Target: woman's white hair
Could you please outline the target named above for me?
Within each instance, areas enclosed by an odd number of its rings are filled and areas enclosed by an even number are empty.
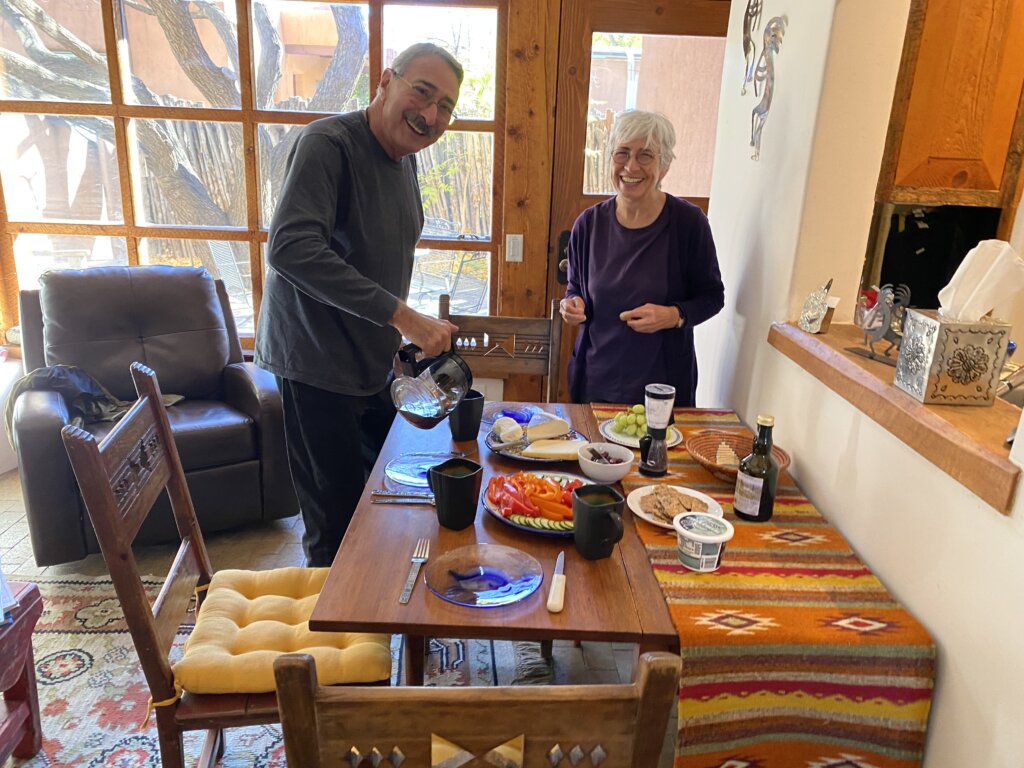
[[[674,127],[666,116],[657,112],[630,110],[618,114],[612,126],[607,145],[607,153],[609,161],[612,153],[619,147],[639,139],[644,140],[645,146],[659,153],[661,171],[667,169],[675,157],[673,152],[676,139]]]

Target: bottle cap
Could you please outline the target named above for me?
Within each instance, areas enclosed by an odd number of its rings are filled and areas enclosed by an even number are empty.
[[[773,427],[774,423],[774,416],[761,414],[757,418],[757,425],[762,426]]]

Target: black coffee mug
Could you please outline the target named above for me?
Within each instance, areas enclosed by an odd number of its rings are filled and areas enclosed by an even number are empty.
[[[614,488],[606,485],[586,485],[576,488],[573,493],[574,544],[577,551],[586,559],[593,560],[610,557],[615,545],[623,536],[622,512],[625,498]]]
[[[477,462],[462,458],[452,458],[439,465],[431,467],[427,474],[428,484],[435,497],[435,504],[439,525],[454,530],[461,530],[473,524],[476,517],[482,480],[482,467]]]
[[[484,395],[476,390],[470,389],[463,397],[448,417],[449,426],[454,441],[467,441],[476,439],[480,428],[485,400]]]

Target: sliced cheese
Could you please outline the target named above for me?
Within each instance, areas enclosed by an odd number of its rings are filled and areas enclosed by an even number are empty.
[[[541,439],[552,438],[567,434],[570,429],[568,422],[564,419],[550,414],[539,413],[534,415],[526,429],[526,438],[531,443]]]
[[[578,456],[579,448],[587,444],[587,440],[571,440],[542,439],[532,442],[521,451],[521,455],[532,458],[540,458],[554,460],[575,460]]]

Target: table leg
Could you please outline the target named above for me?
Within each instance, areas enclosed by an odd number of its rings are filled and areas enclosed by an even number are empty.
[[[29,646],[26,653],[23,669],[19,677],[12,687],[4,692],[4,699],[9,705],[19,702],[25,702],[28,708],[28,715],[22,726],[25,734],[14,748],[12,754],[19,758],[28,758],[37,754],[41,747],[41,724],[32,648]]]
[[[404,664],[405,678],[405,684],[409,686],[422,686],[424,681],[425,667],[425,640],[424,636],[406,635],[405,640]]]

